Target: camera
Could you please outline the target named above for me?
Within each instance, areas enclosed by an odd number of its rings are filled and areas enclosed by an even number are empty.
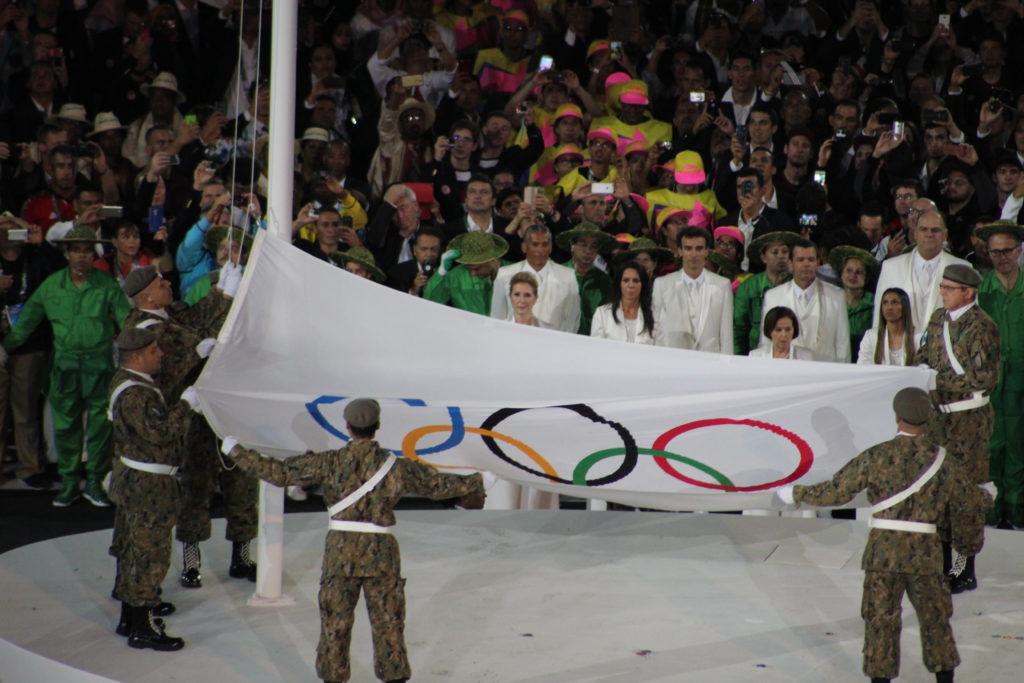
[[[98,214],[99,218],[119,218],[123,217],[123,207],[119,206],[105,206],[100,207]]]
[[[893,121],[891,130],[893,135],[897,137],[902,137],[904,133],[904,121]]]
[[[975,77],[984,75],[984,64],[978,63],[964,66],[962,71],[965,76]]]
[[[73,147],[75,156],[78,157],[85,157],[90,158],[95,157],[96,151],[91,144],[84,142],[79,142]]]
[[[838,140],[845,139],[847,136],[846,131],[840,128],[836,128],[834,132],[834,138]]]
[[[742,146],[746,146],[749,140],[748,127],[745,125],[740,125],[736,127],[736,134],[737,140]]]
[[[741,195],[745,197],[752,195],[754,191],[754,182],[751,180],[745,180],[740,183],[739,187]]]
[[[348,228],[353,228],[353,217],[347,215],[341,217],[341,226]]]
[[[233,196],[232,202],[234,206],[241,208],[246,208],[249,202],[250,195],[246,193]]]
[[[700,91],[690,91],[689,96],[689,101],[692,103],[701,103],[705,102],[706,97],[704,92]]]
[[[172,166],[181,165],[181,159],[178,154],[168,154],[168,165]]]
[[[323,205],[318,201],[313,201],[311,207],[311,208],[308,212],[308,216],[315,219],[319,217],[319,212]]]
[[[814,182],[820,185],[824,185],[826,182],[826,171],[822,170],[818,170],[814,172]]]
[[[949,114],[948,110],[942,109],[935,110],[929,109],[925,109],[922,113],[922,119],[924,123],[941,123],[949,120]]]
[[[565,80],[566,75],[564,71],[556,71],[552,70],[547,73],[547,77],[549,82],[561,82]]]
[[[522,103],[516,107],[515,112],[517,115],[522,116],[528,113],[529,109],[529,105]]]

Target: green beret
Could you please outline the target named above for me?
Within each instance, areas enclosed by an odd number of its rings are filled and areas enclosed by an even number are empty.
[[[981,283],[981,276],[975,269],[968,265],[958,264],[953,264],[946,267],[943,272],[942,278],[948,280],[973,288],[977,288]]]
[[[122,284],[122,289],[125,295],[130,298],[135,296],[144,289],[154,280],[160,276],[156,265],[152,265],[132,270]]]
[[[357,398],[349,403],[344,410],[343,416],[347,423],[356,428],[364,429],[373,426],[379,422],[380,414],[380,405],[376,400],[368,398]]]
[[[897,392],[893,400],[893,410],[899,418],[910,425],[918,426],[926,423],[934,412],[932,404],[927,393],[920,388],[908,387]]]
[[[121,331],[116,340],[117,348],[122,351],[133,351],[144,348],[157,341],[157,333],[151,328],[130,327]]]

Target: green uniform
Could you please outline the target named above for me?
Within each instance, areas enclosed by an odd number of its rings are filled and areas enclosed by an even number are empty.
[[[1000,366],[1000,347],[999,332],[994,322],[982,309],[975,305],[968,309],[955,321],[949,322],[949,334],[955,356],[964,372],[959,373],[947,355],[943,329],[947,316],[946,308],[939,308],[932,315],[927,326],[919,360],[937,372],[936,391],[932,392],[934,402],[941,410],[929,425],[932,438],[945,446],[951,455],[959,460],[970,479],[975,483],[989,482],[989,443],[992,433],[993,412],[991,403],[963,410],[957,403],[992,393],[998,381]]]
[[[862,560],[865,576],[861,610],[865,628],[863,671],[869,677],[896,678],[899,672],[902,597],[906,591],[919,620],[925,667],[931,672],[950,671],[960,663],[949,619],[953,612],[949,585],[943,574],[942,542],[936,530],[926,533],[872,527]],[[937,447],[927,437],[900,434],[857,455],[829,480],[812,486],[794,486],[795,501],[820,506],[844,505],[864,489],[871,504],[877,504],[905,490],[921,477],[936,459]],[[947,455],[937,473],[915,493],[892,506],[874,513],[874,519],[926,523],[951,534],[953,547],[968,557],[981,551],[984,536],[984,514],[992,500],[969,480],[957,461]]]
[[[761,318],[763,298],[765,292],[775,286],[770,281],[765,273],[761,272],[751,276],[742,281],[735,292],[733,317],[734,341],[734,355],[747,355],[750,351],[759,347],[762,334],[762,322]],[[779,284],[784,283],[792,277],[788,274]]]
[[[319,597],[321,626],[316,665],[318,677],[326,680],[347,681],[350,675],[349,647],[355,607],[361,590],[365,596],[372,629],[376,676],[382,680],[408,678],[411,674],[404,641],[404,581],[401,576],[398,540],[391,533],[367,533],[331,529],[326,536]],[[236,447],[230,454],[238,466],[278,486],[321,483],[328,508],[351,494],[378,471],[390,455],[374,441],[356,440],[339,450],[305,454],[281,460],[264,457],[254,451]],[[433,468],[399,457],[391,470],[370,492],[350,506],[336,513],[331,519],[367,523],[389,528],[395,524],[393,509],[403,494],[414,493],[434,499],[473,496],[482,502],[483,490],[481,475],[462,476],[440,473]]]
[[[1001,345],[1001,365],[1000,380],[992,395],[994,414],[993,434],[990,443],[990,475],[999,490],[992,522],[997,523],[1002,515],[1015,526],[1024,528],[1024,411],[1024,276],[1019,274],[1014,287],[1009,293],[1004,290],[995,273],[991,271],[984,276],[978,291],[978,304],[992,318],[999,330]]]
[[[852,308],[847,304],[847,310],[851,342],[852,360],[856,364],[861,341],[866,331],[872,327],[872,321],[874,301],[874,294],[866,291],[857,306]]]
[[[610,275],[593,266],[588,273],[583,277],[576,271],[576,278],[579,289],[581,314],[578,334],[590,336],[591,323],[594,313],[598,307],[610,302],[612,291],[612,281]],[[562,265],[575,270],[572,259]]]
[[[456,308],[488,316],[490,312],[493,288],[493,280],[489,278],[479,278],[472,276],[465,265],[457,265],[442,276],[436,271],[428,281],[423,292],[423,298],[442,304],[448,304]],[[508,265],[507,261],[501,260],[500,266]]]
[[[153,607],[160,603],[159,588],[166,575],[171,559],[171,531],[176,522],[179,505],[177,480],[172,474],[141,471],[126,464],[123,459],[153,465],[179,466],[181,449],[176,446],[193,414],[187,403],[177,400],[170,409],[151,377],[122,368],[116,372],[109,386],[111,397],[115,399],[111,407],[115,461],[110,494],[117,507],[115,514],[115,534],[111,551],[119,560],[116,590],[119,599],[133,606]],[[126,381],[135,382],[115,395]]]
[[[100,482],[109,469],[111,428],[107,415],[107,389],[114,370],[112,340],[130,310],[130,304],[113,277],[101,271],[91,268],[83,285],[76,287],[72,282],[69,269],[65,268],[47,278],[26,302],[17,324],[4,340],[5,349],[12,350],[21,345],[45,317],[53,327],[55,352],[51,371],[49,397],[52,409],[59,473],[64,483],[80,480],[83,442],[83,415],[87,416],[85,431],[86,458],[85,471],[89,481]]]

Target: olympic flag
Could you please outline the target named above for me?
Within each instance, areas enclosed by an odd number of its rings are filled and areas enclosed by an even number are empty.
[[[747,358],[620,343],[513,324],[425,301],[358,277],[309,256],[281,240],[259,236],[240,291],[197,387],[204,413],[220,436],[233,435],[245,445],[277,457],[341,447],[347,438],[342,412],[349,398],[368,396],[380,399],[383,410],[378,442],[397,454],[456,471],[487,469],[510,481],[549,491],[662,509],[717,510],[770,507],[773,488],[792,482],[826,479],[858,452],[895,434],[891,397],[907,385],[927,388],[934,382],[931,370]]]

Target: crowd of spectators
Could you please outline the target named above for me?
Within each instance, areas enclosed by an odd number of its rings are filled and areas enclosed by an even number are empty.
[[[1020,244],[994,259],[974,230],[1002,217],[1016,224],[1024,195],[1024,83],[1014,65],[1024,64],[1024,4],[1019,0],[791,0],[301,0],[298,9],[293,243],[311,255],[416,296],[480,313],[581,334],[597,335],[715,352],[850,361],[911,363],[913,345],[938,301],[939,266],[964,260],[980,271],[1020,268]],[[245,258],[248,236],[265,225],[270,95],[271,4],[252,0],[0,0],[0,209],[11,214],[6,227],[28,231],[19,241],[5,231],[1,287],[8,310],[16,310],[45,276],[64,266],[57,241],[77,226],[97,227],[106,239],[95,265],[121,280],[134,268],[156,262],[182,300],[196,301],[228,258]],[[511,281],[532,301],[528,312],[508,297]],[[880,271],[890,297],[872,296]],[[488,243],[459,240],[473,232],[490,233]],[[885,262],[902,258],[909,265],[899,271]]]

